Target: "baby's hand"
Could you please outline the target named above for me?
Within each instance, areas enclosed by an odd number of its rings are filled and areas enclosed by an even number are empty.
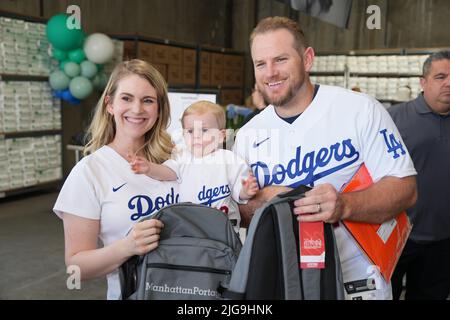
[[[247,179],[243,179],[242,181],[243,191],[247,196],[249,198],[253,197],[259,190],[258,184],[256,179],[252,172],[253,171],[249,171],[249,175]]]
[[[148,174],[150,170],[151,164],[151,162],[144,158],[145,157],[137,156],[133,157],[132,155],[128,154],[127,157],[129,162],[131,166],[132,171],[137,174]]]

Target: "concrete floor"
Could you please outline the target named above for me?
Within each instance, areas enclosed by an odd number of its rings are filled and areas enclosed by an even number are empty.
[[[62,221],[51,211],[57,197],[57,192],[42,194],[35,194],[0,202],[0,300],[21,299],[55,299],[60,300],[71,299],[106,299],[106,279],[99,279],[82,282],[80,290],[68,290],[66,284],[68,276],[64,260],[64,239]]]

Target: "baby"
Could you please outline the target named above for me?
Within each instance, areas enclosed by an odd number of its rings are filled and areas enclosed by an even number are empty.
[[[237,203],[244,204],[258,192],[259,188],[255,177],[244,160],[230,151],[221,148],[226,134],[225,126],[226,120],[225,112],[221,106],[207,101],[198,101],[187,108],[181,118],[184,139],[188,150],[178,150],[172,158],[160,165],[150,162],[142,157],[129,157],[132,170],[136,173],[141,173],[157,180],[176,180],[180,183],[179,202],[190,202],[207,205],[225,212],[238,232],[241,220]]]

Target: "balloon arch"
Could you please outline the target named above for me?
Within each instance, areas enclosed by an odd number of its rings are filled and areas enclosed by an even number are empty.
[[[103,90],[106,86],[108,79],[107,75],[103,71],[103,64],[109,61],[113,57],[114,47],[112,40],[106,35],[101,33],[96,33],[86,36],[85,32],[80,28],[69,29],[67,23],[68,15],[64,14],[57,14],[48,21],[46,28],[46,35],[48,40],[51,45],[49,52],[50,56],[59,61],[59,68],[51,72],[49,78],[49,82],[55,96],[74,104],[78,104],[92,93],[94,89]]]

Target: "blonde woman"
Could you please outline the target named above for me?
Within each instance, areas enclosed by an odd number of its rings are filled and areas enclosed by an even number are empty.
[[[161,182],[144,175],[135,175],[125,157],[130,153],[160,164],[170,158],[173,147],[170,137],[165,131],[170,115],[166,83],[158,71],[146,62],[139,60],[132,60],[119,64],[114,70],[104,92],[97,105],[93,119],[88,132],[91,139],[85,149],[86,156],[74,167],[64,184],[54,207],[55,213],[63,220],[65,237],[65,257],[66,265],[74,265],[80,267],[82,280],[100,277],[107,275],[108,285],[107,299],[119,299],[121,295],[117,268],[131,256],[144,254],[158,247],[159,234],[163,226],[160,221],[152,219],[137,223],[142,218],[150,216],[165,206],[178,202],[178,188],[176,182]],[[98,247],[98,239],[102,240],[103,246]]]

